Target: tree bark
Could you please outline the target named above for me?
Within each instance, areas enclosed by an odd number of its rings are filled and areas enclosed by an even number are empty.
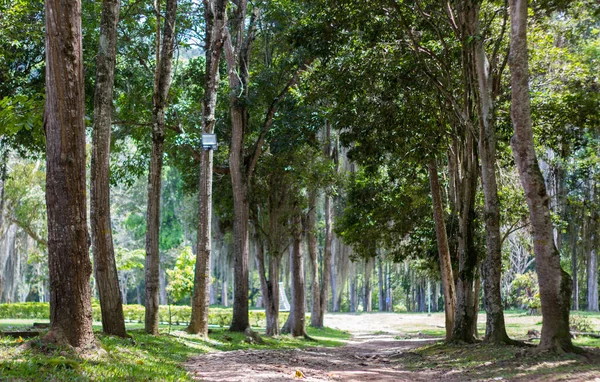
[[[159,264],[160,260],[159,249],[160,204],[161,190],[161,183],[165,133],[165,114],[171,81],[172,61],[175,37],[175,25],[177,9],[177,0],[166,0],[166,15],[163,29],[162,44],[158,44],[158,32],[157,36],[157,63],[153,99],[152,122],[152,147],[148,185],[145,275],[145,286],[146,290],[145,301],[145,331],[150,334],[158,335],[159,313]],[[157,32],[159,29],[160,18],[157,18]],[[158,54],[158,45],[163,46]],[[160,5],[160,0],[157,0],[157,5]]]
[[[510,66],[512,94],[511,99],[511,117],[514,129],[514,135],[511,141],[513,152],[527,200],[533,232],[534,250],[540,289],[543,323],[539,348],[544,350],[557,351],[572,351],[576,350],[572,343],[569,328],[569,317],[571,290],[571,278],[560,266],[560,256],[554,244],[553,235],[553,227],[550,219],[549,200],[535,151],[530,107],[528,58],[527,47],[527,0],[510,0],[511,37],[509,62]]]
[[[46,104],[44,116],[44,127],[46,135],[46,201],[48,229],[48,258],[50,289],[50,331],[43,337],[44,342],[66,345],[82,350],[97,345],[92,328],[92,313],[90,297],[90,279],[92,268],[89,256],[89,240],[87,227],[86,198],[85,104],[82,48],[81,1],[45,1],[46,29]]]
[[[317,189],[310,190],[308,205],[309,210],[307,218],[307,230],[306,234],[311,267],[311,292],[312,296],[311,303],[311,326],[316,327],[322,327],[323,321],[321,315],[320,291],[319,278],[319,272],[318,253],[316,233],[317,205]]]
[[[443,205],[436,161],[433,157],[429,162],[428,169],[433,208],[433,215],[435,224],[436,236],[440,266],[440,272],[444,297],[446,341],[451,339],[454,324],[455,306],[455,287],[450,254],[444,216],[444,209]]]
[[[365,259],[364,274],[364,281],[363,298],[364,312],[372,312],[372,296],[371,285],[372,263],[372,258]]]
[[[119,18],[120,0],[103,0],[102,5],[102,10],[100,32],[100,41],[97,58],[96,78],[94,102],[94,127],[92,141],[90,196],[92,247],[95,275],[98,289],[102,318],[102,325],[104,333],[123,337],[127,336],[125,325],[113,244],[110,209],[110,149],[112,117],[114,76],[116,59],[117,29]]]
[[[475,210],[474,210],[477,181],[477,159],[473,136],[469,132],[465,132],[464,141],[459,145],[461,174],[460,185],[460,199],[458,247],[459,259],[459,271],[456,286],[456,301],[454,327],[451,341],[473,343],[474,339],[472,330],[474,317],[473,307],[475,274],[477,266],[477,253],[474,243]]]
[[[572,220],[570,224],[571,228],[571,251],[572,281],[573,297],[572,295],[573,303],[573,310],[579,310],[579,294],[578,271],[577,243],[578,234],[578,230],[576,226]]]
[[[385,290],[383,267],[381,256],[379,256],[377,262],[378,260],[378,282],[379,286],[378,303],[378,308],[379,312],[383,312],[386,311],[386,307],[385,296],[386,295]]]
[[[291,259],[292,289],[292,296],[290,318],[290,334],[293,336],[305,336],[305,284],[303,258],[301,242],[302,240],[301,217],[299,215],[294,218],[295,231],[293,235],[293,249]]]
[[[197,334],[205,338],[208,336],[208,310],[210,302],[210,258],[212,249],[211,230],[212,204],[212,185],[213,151],[209,150],[201,152],[200,165],[198,226],[194,292],[192,298],[192,313],[189,326],[186,331],[192,334]],[[225,38],[224,29],[226,22],[226,0],[204,0],[204,11],[206,27],[205,42],[206,49],[205,56],[206,61],[205,68],[205,92],[203,100],[203,133],[213,134],[215,124],[215,113],[219,80],[219,64]]]
[[[587,311],[598,311],[598,261],[596,248],[598,241],[596,236],[596,232],[598,228],[598,214],[593,210],[590,222],[590,236],[589,238],[590,246],[587,253]],[[597,192],[593,192],[592,195],[595,196]]]
[[[320,298],[320,308],[319,325],[316,327],[323,327],[325,312],[327,311],[327,307],[329,291],[329,286],[331,278],[332,246],[333,231],[332,230],[332,214],[331,197],[325,193],[325,239],[323,259],[323,263]],[[324,154],[326,158],[331,158],[331,126],[329,120],[326,121],[325,136]]]
[[[496,122],[494,98],[492,94],[493,82],[490,65],[486,56],[483,39],[474,38],[473,53],[479,93],[478,101],[479,105],[479,151],[481,163],[481,175],[484,198],[484,217],[486,237],[486,256],[482,266],[486,315],[486,341],[494,343],[512,343],[506,332],[502,303],[500,282],[502,269],[502,258],[501,254],[502,240],[500,229],[500,204],[498,198],[498,190],[495,167],[497,162],[496,151]],[[479,2],[474,1],[471,10],[473,14],[470,18],[472,26],[471,36],[479,36],[480,32],[479,21]]]

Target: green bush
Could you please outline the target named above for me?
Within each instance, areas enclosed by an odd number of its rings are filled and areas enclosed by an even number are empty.
[[[577,314],[578,315],[570,315],[570,329],[575,331],[584,332],[594,332],[594,327],[590,318],[586,316]]]
[[[0,304],[0,319],[49,319],[49,303],[26,303]],[[159,306],[159,321],[164,323],[181,324],[185,324],[189,322],[191,314],[191,306],[178,306],[174,305],[168,306]],[[229,325],[232,320],[232,308],[209,308],[209,324],[223,327]],[[125,321],[143,323],[145,316],[145,308],[141,305],[123,305]],[[266,315],[264,311],[257,310],[249,312],[249,316],[250,324],[255,327],[261,327],[266,325]],[[94,321],[101,321],[101,310],[98,301],[92,301],[92,313]],[[287,312],[280,312],[279,319],[281,326],[285,321],[290,313]]]

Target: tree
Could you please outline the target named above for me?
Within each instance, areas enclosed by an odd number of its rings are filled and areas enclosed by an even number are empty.
[[[213,153],[211,149],[201,153],[200,164],[200,175],[198,201],[199,201],[197,247],[194,289],[194,293],[192,301],[192,314],[187,331],[194,334],[199,334],[205,338],[208,334],[208,317],[210,274],[210,257],[212,248],[211,235],[212,200],[212,187]],[[206,44],[205,89],[202,108],[203,112],[202,127],[203,133],[213,134],[215,124],[215,112],[219,79],[219,64],[225,38],[224,29],[226,25],[226,0],[204,0],[206,29],[205,44]]]
[[[307,67],[308,62],[296,62],[292,60],[291,65],[285,65],[281,78],[287,78],[287,83],[277,91],[269,102],[255,142],[249,152],[245,149],[246,138],[250,132],[251,124],[251,116],[249,112],[250,61],[252,44],[256,36],[256,25],[260,10],[254,7],[246,27],[247,13],[247,0],[240,0],[236,5],[235,11],[225,32],[226,36],[224,49],[227,67],[230,96],[231,139],[229,159],[229,167],[233,191],[234,227],[234,258],[235,278],[233,316],[230,330],[243,332],[249,327],[248,314],[248,292],[249,208],[249,186],[262,153],[266,138],[272,126],[278,108],[290,89],[297,83],[300,74]]]
[[[577,349],[572,344],[569,326],[569,316],[571,292],[571,278],[560,266],[560,255],[554,244],[553,227],[550,219],[549,200],[542,174],[540,170],[534,146],[529,91],[529,71],[527,45],[527,0],[510,0],[511,37],[509,65],[510,66],[512,93],[511,100],[511,117],[514,129],[514,135],[511,141],[515,160],[527,199],[533,231],[534,250],[536,258],[536,269],[539,281],[543,320],[542,332],[539,347],[544,350],[569,352]]]
[[[44,126],[46,134],[46,167],[47,171],[46,194],[48,225],[48,249],[50,288],[50,329],[42,341],[71,346],[80,350],[95,346],[96,341],[92,328],[92,313],[90,297],[90,278],[92,270],[89,254],[86,208],[85,111],[81,17],[81,1],[46,1],[46,107],[44,117]]]
[[[152,123],[152,149],[150,167],[148,178],[148,195],[146,237],[146,259],[145,270],[146,274],[145,319],[145,329],[148,333],[158,335],[159,314],[159,228],[161,183],[165,134],[165,114],[171,81],[172,61],[175,37],[175,24],[177,12],[177,0],[166,0],[166,13],[162,38],[162,43],[160,37],[160,0],[156,1],[156,30],[156,67],[153,98]]]
[[[119,18],[120,0],[103,0],[102,5],[102,11],[100,33],[100,41],[97,58],[94,104],[94,127],[92,139],[90,202],[91,233],[95,275],[97,283],[101,308],[103,329],[104,333],[126,337],[124,318],[114,251],[110,213],[110,188],[109,169],[113,98],[114,75],[116,58],[117,28]]]
[[[444,299],[444,304],[446,336],[448,342],[451,338],[454,325],[455,303],[455,289],[451,258],[448,245],[448,240],[445,223],[441,192],[437,167],[435,159],[431,159],[428,167],[431,192],[437,244]]]

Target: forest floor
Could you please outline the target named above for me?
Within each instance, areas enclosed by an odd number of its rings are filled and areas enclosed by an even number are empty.
[[[535,350],[506,346],[492,346],[480,343],[472,345],[449,346],[442,343],[444,315],[372,313],[368,314],[327,314],[325,322],[326,326],[351,333],[352,337],[345,346],[332,348],[318,347],[298,349],[272,350],[268,349],[254,350],[250,349],[225,352],[213,352],[192,358],[185,365],[195,379],[203,381],[283,381],[293,379],[301,379],[307,381],[462,381],[474,380],[549,381],[600,381],[600,343],[581,337],[574,342],[587,348],[587,355],[560,355],[538,354]],[[527,340],[527,331],[541,329],[541,317],[521,314],[507,314],[507,328],[512,337]],[[589,316],[589,320],[596,330],[600,327],[600,320],[595,316]],[[480,315],[478,322],[481,330],[485,322],[485,316]]]

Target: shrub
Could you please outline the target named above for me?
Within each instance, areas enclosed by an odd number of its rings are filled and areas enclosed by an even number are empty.
[[[589,317],[582,315],[570,315],[570,329],[575,331],[584,332],[594,332],[594,327]]]

